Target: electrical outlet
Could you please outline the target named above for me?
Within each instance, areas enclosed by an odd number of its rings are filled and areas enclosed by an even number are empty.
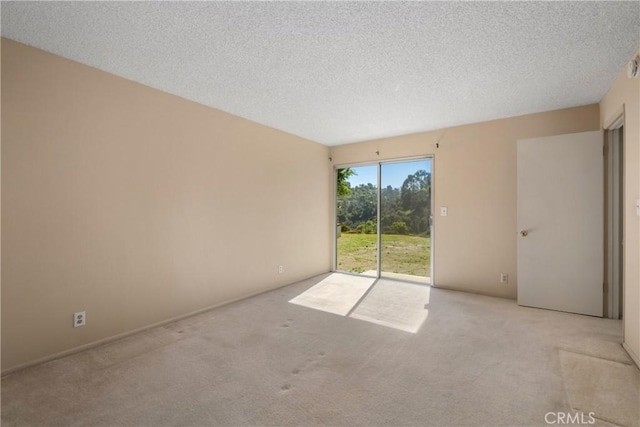
[[[83,326],[86,324],[86,313],[87,312],[83,311],[82,312],[78,312],[74,313],[73,319],[74,321],[74,327],[78,327]]]
[[[284,267],[283,269],[283,265],[279,265],[278,268],[278,273],[281,273],[279,274],[283,273]]]
[[[509,283],[508,282],[508,274],[506,273],[501,273],[500,278],[500,283],[505,284]]]

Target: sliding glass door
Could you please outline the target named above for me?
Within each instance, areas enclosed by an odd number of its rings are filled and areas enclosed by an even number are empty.
[[[416,161],[380,164],[381,192],[380,215],[380,255],[381,259],[380,276],[407,280],[428,282],[430,276],[431,260],[430,242],[431,232],[431,159]]]
[[[418,160],[378,163],[373,165],[336,168],[336,223],[335,270],[377,277],[387,277],[429,283],[431,274],[432,168],[432,158]]]
[[[378,198],[378,165],[365,166],[337,169],[336,206],[337,221],[336,226],[336,270],[369,276],[378,277],[377,250],[378,245],[377,232]]]

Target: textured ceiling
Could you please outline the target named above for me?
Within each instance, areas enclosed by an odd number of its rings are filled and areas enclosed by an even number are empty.
[[[467,2],[80,2],[2,2],[2,34],[3,36],[168,92],[328,145],[334,145],[599,102],[640,42],[640,2]]]

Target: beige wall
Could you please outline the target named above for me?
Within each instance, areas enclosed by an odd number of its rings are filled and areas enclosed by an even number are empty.
[[[624,226],[624,291],[625,295],[623,311],[624,325],[625,347],[635,360],[640,365],[640,218],[636,214],[635,201],[640,198],[640,78],[631,79],[627,77],[626,67],[620,74],[609,91],[602,100],[600,104],[602,127],[606,129],[624,111],[625,118],[624,125]]]
[[[8,40],[2,39],[2,367],[4,371],[59,353],[214,305],[271,289],[330,269],[330,170],[327,147],[105,73]],[[87,326],[73,329],[72,312],[87,311]],[[277,264],[284,264],[284,274],[278,274]]]
[[[437,286],[515,299],[517,286],[516,164],[516,140],[520,139],[599,130],[599,106],[595,105],[554,111],[474,124],[435,131],[335,147],[330,151],[335,165],[383,159],[389,159],[434,154],[434,198],[436,208],[434,218],[434,281]],[[500,276],[503,272],[509,274],[509,284],[500,284]],[[448,206],[448,217],[439,216],[439,206]]]

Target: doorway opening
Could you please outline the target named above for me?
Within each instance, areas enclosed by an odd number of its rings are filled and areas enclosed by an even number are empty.
[[[605,205],[606,260],[605,267],[605,310],[607,318],[622,319],[623,315],[623,294],[624,290],[623,257],[624,252],[623,229],[623,211],[624,172],[623,167],[624,152],[623,136],[624,132],[622,116],[605,132],[605,190],[606,194]]]
[[[386,278],[430,284],[432,275],[432,187],[433,157],[399,161],[379,162],[375,164],[337,167],[335,171],[336,183],[335,199],[336,227],[334,271],[343,272],[378,278]]]

